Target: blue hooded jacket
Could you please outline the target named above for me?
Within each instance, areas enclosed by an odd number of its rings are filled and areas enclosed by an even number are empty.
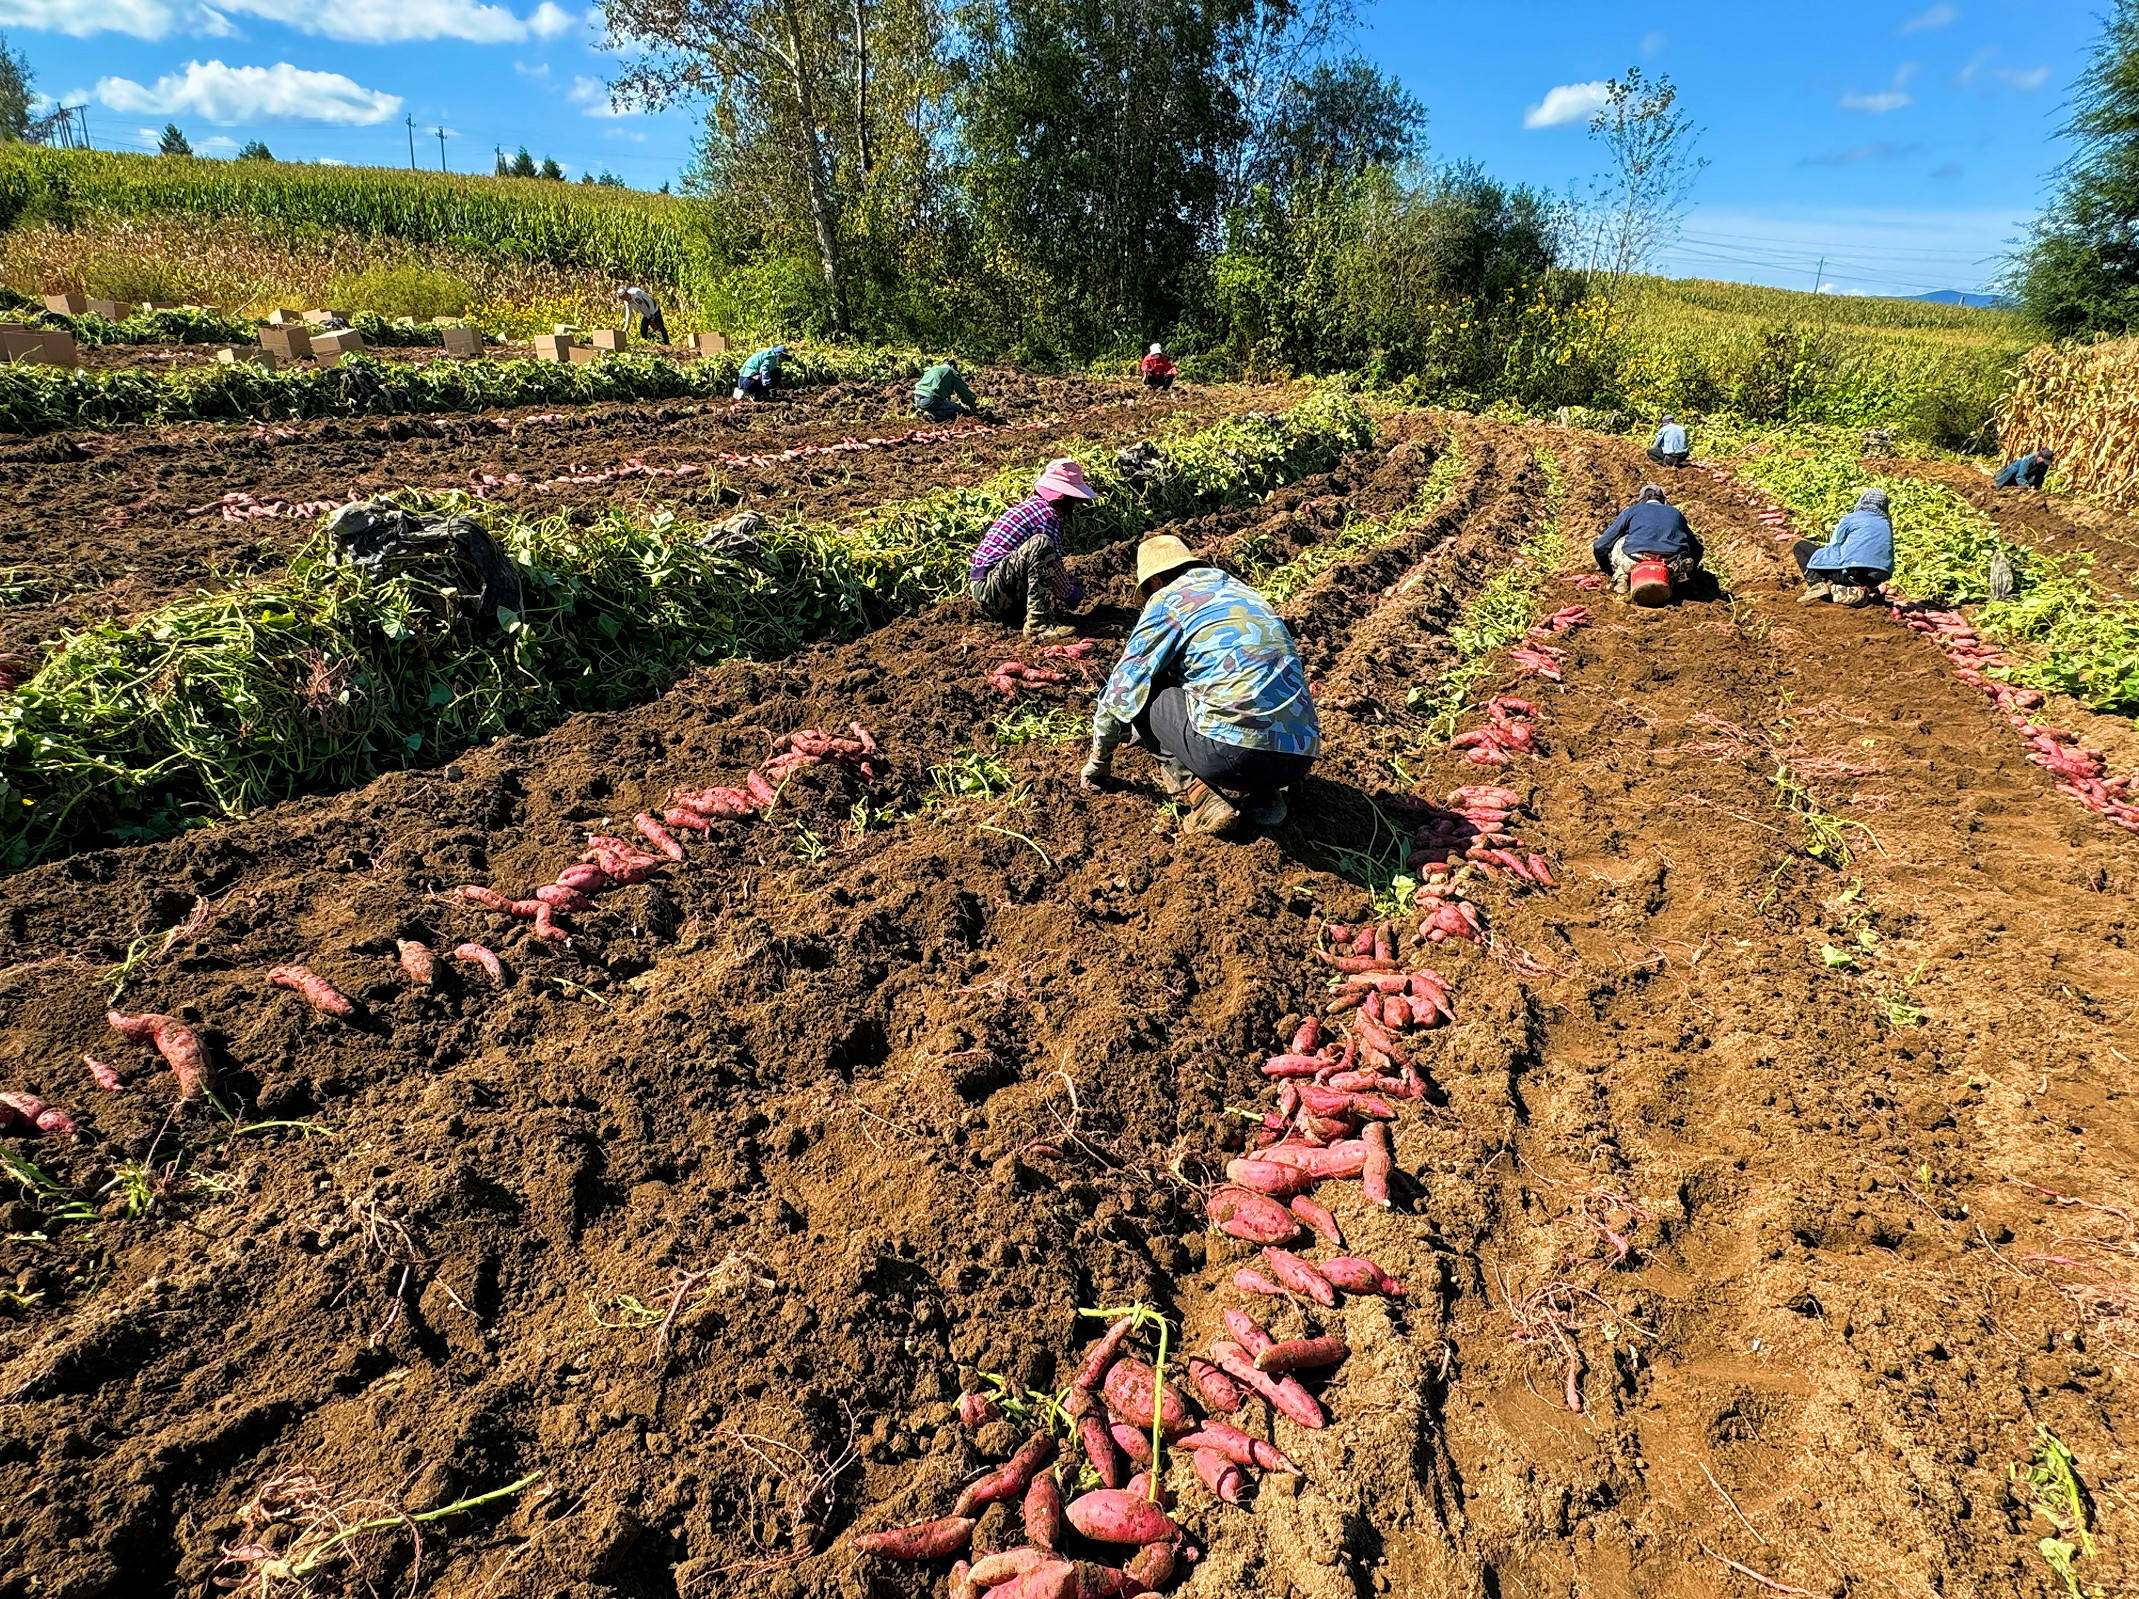
[[[1815,573],[1834,574],[1855,568],[1890,575],[1894,566],[1894,542],[1888,497],[1882,490],[1870,489],[1861,494],[1856,508],[1839,520],[1828,543],[1809,558],[1806,567],[1808,576]]]
[[[1644,499],[1625,509],[1593,543],[1593,554],[1601,571],[1610,572],[1612,547],[1623,539],[1629,555],[1656,557],[1669,560],[1689,555],[1697,564],[1703,557],[1702,544],[1678,509],[1661,500]]]

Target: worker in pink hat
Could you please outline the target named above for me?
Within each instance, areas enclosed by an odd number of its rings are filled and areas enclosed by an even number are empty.
[[[1077,460],[1064,458],[1051,461],[1038,476],[1032,496],[1003,513],[991,526],[972,555],[968,573],[972,595],[985,616],[1009,626],[1021,621],[1027,637],[1051,640],[1069,637],[1075,629],[1055,622],[1057,609],[1079,603],[1083,594],[1064,564],[1065,519],[1098,499]]]

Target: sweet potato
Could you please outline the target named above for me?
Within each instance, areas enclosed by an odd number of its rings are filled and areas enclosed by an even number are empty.
[[[1301,1143],[1279,1143],[1257,1151],[1257,1159],[1294,1164],[1320,1179],[1341,1179],[1359,1175],[1367,1158],[1368,1147],[1362,1140],[1345,1140],[1322,1147]],[[1263,1242],[1284,1242],[1284,1239],[1270,1239]]]
[[[924,1561],[938,1559],[967,1547],[977,1520],[969,1517],[945,1517],[934,1521],[853,1537],[852,1544],[859,1552],[903,1561]]]
[[[1171,1539],[1179,1533],[1174,1521],[1154,1505],[1123,1490],[1099,1489],[1080,1496],[1065,1507],[1068,1521],[1080,1533],[1099,1542],[1144,1545]]]
[[[1043,1471],[1035,1476],[1026,1491],[1022,1507],[1024,1527],[1028,1541],[1036,1548],[1051,1552],[1057,1549],[1061,1540],[1062,1504],[1059,1487],[1052,1472]]]
[[[1349,1116],[1364,1120],[1393,1120],[1396,1114],[1392,1107],[1370,1095],[1333,1089],[1315,1084],[1301,1084],[1299,1088],[1301,1104],[1319,1116]]]
[[[661,818],[668,827],[682,827],[709,834],[713,828],[711,820],[695,811],[679,806],[670,806],[661,811]]]
[[[108,1024],[131,1043],[153,1045],[172,1068],[179,1083],[182,1099],[192,1099],[215,1086],[214,1073],[205,1048],[192,1030],[169,1016],[149,1013],[128,1016],[112,1010],[107,1015]]]
[[[984,1599],[984,1590],[971,1580],[969,1563],[963,1558],[954,1563],[948,1576],[947,1599]]]
[[[459,896],[494,912],[520,919],[532,919],[540,902],[533,899],[516,900],[488,887],[470,884],[461,886],[455,891]]]
[[[1229,1235],[1260,1243],[1281,1243],[1291,1241],[1300,1231],[1292,1215],[1274,1200],[1241,1188],[1228,1186],[1218,1189],[1207,1202],[1211,1221]]]
[[[1152,1462],[1149,1435],[1139,1428],[1116,1420],[1109,1423],[1109,1434],[1116,1447],[1129,1462],[1141,1470],[1148,1469]]]
[[[1231,1376],[1262,1397],[1283,1414],[1304,1428],[1319,1430],[1326,1426],[1326,1419],[1319,1404],[1293,1378],[1272,1376],[1255,1370],[1250,1355],[1237,1344],[1221,1340],[1212,1349],[1213,1359]]]
[[[1309,1228],[1336,1248],[1343,1248],[1344,1242],[1340,1226],[1333,1214],[1310,1198],[1300,1196],[1292,1199],[1288,1208]]]
[[[1196,1449],[1192,1456],[1195,1469],[1200,1480],[1222,1501],[1238,1506],[1244,1498],[1246,1481],[1238,1465],[1216,1450]]]
[[[1222,1314],[1223,1321],[1230,1335],[1252,1356],[1276,1342],[1261,1325],[1247,1311],[1236,1309],[1226,1309]]]
[[[1223,1414],[1236,1414],[1244,1401],[1238,1385],[1213,1363],[1196,1356],[1189,1356],[1183,1361],[1187,1372],[1207,1408]]]
[[[612,886],[611,879],[598,865],[582,862],[570,865],[560,871],[556,880],[558,885],[592,895],[597,894]]]
[[[675,861],[682,861],[686,858],[683,846],[659,819],[647,812],[639,812],[634,817],[634,826],[641,835],[664,855]]]
[[[1005,1583],[1048,1561],[1045,1551],[1027,1547],[1003,1551],[985,1556],[973,1562],[969,1574],[972,1580],[983,1587],[993,1587]]]
[[[1079,1578],[1076,1564],[1065,1560],[1051,1560],[1035,1566],[1010,1582],[990,1590],[988,1599],[1075,1599],[1079,1592]]]
[[[1333,1307],[1336,1302],[1335,1288],[1313,1265],[1284,1249],[1268,1246],[1263,1253],[1278,1281],[1292,1291],[1303,1294],[1326,1307]]]
[[[1226,1168],[1226,1181],[1252,1192],[1278,1199],[1288,1198],[1311,1189],[1317,1180],[1313,1175],[1288,1163],[1266,1161],[1250,1157],[1230,1160]]]
[[[1263,1075],[1274,1078],[1292,1080],[1312,1078],[1328,1069],[1331,1063],[1319,1054],[1295,1054],[1272,1056],[1261,1068]]]
[[[1408,1291],[1403,1284],[1386,1273],[1372,1261],[1357,1257],[1339,1256],[1319,1263],[1318,1268],[1331,1283],[1346,1292],[1364,1294],[1377,1294],[1389,1297],[1404,1297]]]
[[[1134,1426],[1150,1427],[1154,1411],[1154,1386],[1158,1387],[1158,1415],[1162,1431],[1170,1435],[1186,1429],[1190,1421],[1187,1405],[1171,1384],[1158,1384],[1156,1374],[1148,1364],[1132,1357],[1122,1357],[1108,1371],[1102,1387],[1103,1398],[1116,1417]]]
[[[1055,1453],[1055,1441],[1044,1432],[1031,1437],[1005,1464],[960,1492],[953,1513],[957,1516],[966,1516],[981,1506],[1021,1495],[1035,1475]]]
[[[62,1110],[48,1105],[38,1096],[25,1092],[0,1093],[0,1133],[30,1132],[45,1133],[73,1140],[79,1131],[72,1117]]]
[[[83,1062],[99,1089],[107,1091],[119,1091],[123,1085],[122,1080],[116,1070],[86,1052],[82,1057]]]
[[[1294,1055],[1309,1055],[1315,1051],[1320,1041],[1320,1023],[1318,1018],[1310,1016],[1299,1024],[1291,1040],[1288,1052]]]
[[[498,956],[486,947],[475,943],[464,943],[456,947],[454,954],[456,959],[477,964],[485,971],[494,985],[503,987],[506,979],[502,964]]]
[[[1234,1287],[1241,1292],[1274,1297],[1286,1297],[1286,1291],[1275,1282],[1249,1267],[1240,1267],[1233,1272],[1231,1280]]]
[[[1364,1192],[1369,1201],[1386,1209],[1393,1207],[1388,1186],[1393,1169],[1393,1154],[1386,1126],[1378,1121],[1367,1126],[1365,1136],[1368,1152],[1360,1173]]]
[[[1133,1593],[1145,1592],[1156,1593],[1172,1578],[1181,1546],[1177,1538],[1146,1544],[1126,1564],[1123,1575],[1137,1586],[1127,1591]]]
[[[1257,1369],[1266,1373],[1281,1374],[1295,1370],[1323,1368],[1340,1364],[1348,1357],[1349,1348],[1342,1338],[1334,1336],[1283,1340],[1255,1354],[1254,1363]]]
[[[357,1012],[357,1004],[301,963],[272,966],[267,975],[268,984],[298,992],[310,1006],[321,1013],[344,1019],[352,1018]]]
[[[533,922],[533,931],[536,936],[545,940],[567,945],[571,943],[571,935],[555,921],[555,909],[547,903],[540,903]]]
[[[577,889],[561,884],[549,884],[535,889],[533,897],[555,912],[572,913],[581,913],[593,910],[596,904],[589,896]]]
[[[1134,1325],[1133,1318],[1125,1315],[1114,1321],[1088,1352],[1082,1365],[1072,1380],[1072,1387],[1096,1394],[1108,1369],[1118,1356]]]
[[[1078,1423],[1079,1436],[1087,1460],[1102,1483],[1111,1488],[1119,1488],[1126,1478],[1127,1472],[1121,1456],[1111,1437],[1107,1420],[1096,1413],[1084,1416]]]
[[[976,1431],[1001,1417],[1002,1413],[992,1397],[979,1391],[967,1391],[959,1400],[958,1411],[961,1420],[968,1428]]]
[[[420,986],[431,986],[435,980],[435,964],[432,952],[428,946],[417,940],[396,940],[400,965],[412,982]]]
[[[1254,1438],[1224,1422],[1204,1421],[1197,1430],[1177,1441],[1179,1447],[1216,1450],[1237,1464],[1296,1475],[1301,1474],[1298,1466],[1273,1444]]]
[[[768,808],[777,801],[777,792],[769,781],[760,773],[753,771],[745,778],[745,789],[760,807]]]

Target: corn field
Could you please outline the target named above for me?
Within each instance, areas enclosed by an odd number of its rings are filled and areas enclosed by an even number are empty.
[[[2139,509],[2139,338],[2084,345],[2042,345],[2030,352],[2021,362],[2014,385],[1997,412],[1999,434],[2008,456],[2047,446],[2056,452],[2055,474],[2066,486],[2092,494],[2121,509]]]

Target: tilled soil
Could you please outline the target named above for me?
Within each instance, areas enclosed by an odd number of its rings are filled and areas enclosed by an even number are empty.
[[[1203,1347],[1249,1248],[1203,1230],[1197,1189],[1268,1093],[1256,1068],[1323,993],[1314,927],[1366,913],[1356,862],[1400,804],[1480,775],[1425,739],[1406,698],[1453,661],[1448,624],[1549,514],[1574,552],[1643,479],[1638,451],[1602,437],[1407,413],[1339,470],[1181,531],[1208,552],[1289,553],[1406,506],[1451,436],[1465,467],[1437,513],[1334,564],[1284,608],[1317,680],[1329,743],[1287,826],[1236,842],[1177,835],[1132,751],[1106,794],[1077,788],[1081,744],[994,746],[1004,702],[980,678],[1016,642],[952,605],[847,645],[697,675],[659,701],[172,843],[81,856],[0,882],[13,958],[0,973],[0,1075],[77,1111],[83,1142],[10,1141],[100,1217],[66,1221],[56,1191],[9,1207],[13,1316],[0,1332],[0,1595],[206,1592],[266,1485],[312,1477],[347,1519],[434,1508],[541,1472],[520,1496],[408,1537],[313,1579],[313,1590],[598,1597],[941,1593],[941,1571],[857,1560],[845,1534],[943,1513],[961,1480],[1016,1439],[962,1431],[949,1404],[979,1369],[1050,1383],[1092,1331],[1077,1307],[1150,1301]],[[2059,1594],[2009,1472],[2047,1428],[2073,1450],[2097,1519],[2082,1581],[2127,1587],[2135,1140],[2125,1112],[2139,977],[2125,948],[2139,846],[2067,803],[1936,651],[1881,614],[1807,606],[1744,494],[1690,471],[1678,492],[1730,577],[1728,598],[1645,613],[1547,578],[1540,605],[1588,602],[1596,621],[1565,637],[1565,685],[1519,684],[1544,710],[1538,757],[1485,775],[1524,790],[1557,890],[1485,893],[1493,949],[1435,950],[1460,1018],[1418,1045],[1432,1092],[1402,1111],[1396,1210],[1323,1186],[1354,1247],[1409,1283],[1409,1297],[1273,1313],[1274,1331],[1342,1330],[1355,1353],[1323,1389],[1332,1427],[1274,1434],[1306,1472],[1226,1509],[1177,1468],[1180,1513],[1206,1557],[1180,1590],[1194,1595],[1747,1594],[1766,1592]],[[657,882],[608,895],[566,953],[444,895],[462,880],[516,887],[553,876],[586,831],[681,786],[734,780],[788,727],[868,724],[892,763],[876,788],[812,771],[760,823],[721,832]],[[193,1018],[247,1122],[233,1131],[105,1031],[101,1014],[131,948],[123,1004]],[[493,941],[513,981],[412,988],[394,967],[394,938]],[[1082,561],[1095,634],[1118,641],[1134,618],[1126,550]],[[261,977],[302,958],[364,1003],[357,1024],[323,1020]],[[951,800],[928,768],[996,749],[1019,786]],[[128,1073],[126,1091],[100,1095],[76,1062],[86,1048]],[[976,1546],[1015,1543],[1015,1515],[994,1509]],[[1086,710],[1084,683],[1042,697]]]
[[[14,504],[18,516],[0,534],[0,566],[24,586],[23,603],[0,610],[0,651],[26,651],[86,622],[139,614],[199,586],[274,571],[319,522],[310,506],[411,486],[479,490],[487,499],[533,515],[587,502],[674,506],[687,513],[741,504],[772,514],[830,518],[941,486],[973,481],[1080,439],[1131,439],[1253,408],[1282,409],[1284,390],[1245,388],[1183,389],[1153,396],[1136,384],[1088,378],[1051,379],[990,368],[972,378],[987,411],[946,430],[911,416],[911,383],[843,384],[781,392],[769,403],[680,402],[255,425],[75,432],[0,446],[0,504]],[[553,482],[560,477],[610,472],[635,461],[663,470],[687,463],[707,469],[693,476],[629,475],[596,491]],[[226,516],[221,503],[232,494],[300,509],[296,516]],[[894,441],[862,452],[824,449],[855,437]],[[767,458],[764,464],[723,465],[720,453]],[[791,448],[818,452],[780,460]]]

